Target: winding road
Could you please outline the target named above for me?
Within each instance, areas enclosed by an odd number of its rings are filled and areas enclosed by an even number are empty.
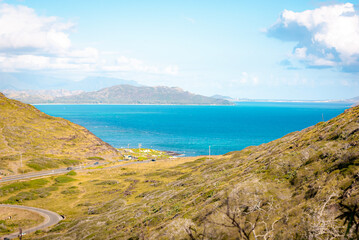
[[[66,173],[73,170],[85,170],[92,167],[96,167],[107,164],[105,163],[98,163],[100,164],[95,164],[84,166],[75,166],[70,168],[72,169],[64,168],[50,170],[34,172],[23,174],[13,175],[5,177],[0,178],[0,183],[13,181],[27,179],[31,179],[46,176],[55,175],[59,174]],[[96,169],[91,169],[94,170],[99,170],[115,168],[121,167],[134,164],[139,164],[151,162],[151,160],[146,160],[144,161],[130,162],[122,164],[119,164],[111,166],[103,166],[102,168]]]
[[[37,230],[43,229],[56,224],[63,219],[59,214],[43,209],[32,207],[18,205],[14,205],[0,204],[0,207],[6,207],[22,209],[31,211],[41,215],[45,218],[45,221],[39,225],[28,229],[24,229],[22,234],[34,232]],[[2,182],[6,182],[19,180],[36,178],[50,175],[54,175],[68,172],[72,170],[81,170],[85,169],[89,167],[93,167],[101,165],[104,165],[104,163],[100,164],[94,164],[85,168],[82,166],[72,167],[71,170],[67,168],[57,169],[45,171],[35,172],[25,174],[9,176],[4,178],[0,179],[0,183]],[[130,162],[111,166],[103,167],[99,169],[91,169],[94,170],[99,170],[123,167],[128,165],[137,164],[148,163],[152,160],[144,160],[146,161]],[[0,240],[7,238],[12,239],[18,237],[19,232],[15,232],[4,236],[0,236]]]
[[[14,205],[0,204],[0,207],[5,207],[22,209],[34,212],[44,217],[46,219],[42,223],[34,227],[26,229],[23,229],[23,234],[28,233],[34,232],[37,230],[43,229],[56,224],[64,218],[60,216],[60,215],[54,212],[52,212],[48,210],[32,207],[18,205]],[[2,235],[0,239],[7,238],[12,239],[18,237],[19,233],[20,232],[16,232],[8,235],[3,236]]]

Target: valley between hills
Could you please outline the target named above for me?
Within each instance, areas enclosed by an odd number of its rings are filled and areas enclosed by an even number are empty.
[[[322,122],[301,131],[291,133],[275,141],[218,156],[206,156],[172,159],[167,156],[154,161],[106,169],[99,167],[41,178],[0,184],[0,203],[17,204],[47,209],[66,217],[51,228],[24,235],[23,239],[246,239],[358,239],[359,219],[358,207],[359,199],[359,105],[326,122]],[[33,106],[9,99],[0,94],[0,171],[8,175],[83,164],[95,161],[113,162],[123,158],[124,153],[112,147],[82,127],[60,118],[55,118],[42,113]],[[14,229],[0,218],[0,235],[5,235]]]

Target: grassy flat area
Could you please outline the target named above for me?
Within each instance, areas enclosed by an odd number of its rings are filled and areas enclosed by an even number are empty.
[[[19,230],[19,228],[26,229],[37,225],[43,222],[44,221],[44,217],[34,212],[26,210],[13,208],[3,207],[0,206],[0,217],[1,215],[0,224],[0,235],[8,234]]]

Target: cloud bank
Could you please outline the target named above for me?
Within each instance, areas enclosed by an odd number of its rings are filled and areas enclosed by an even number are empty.
[[[164,66],[156,66],[147,64],[140,60],[123,56],[113,55],[109,57],[108,54],[101,54],[101,51],[92,47],[88,47],[81,49],[74,48],[71,43],[70,34],[75,25],[73,22],[63,22],[60,18],[53,16],[40,16],[31,8],[25,6],[0,3],[0,71],[7,72],[13,72],[25,70],[31,70],[35,71],[48,70],[76,71],[83,72],[137,72],[155,74],[176,75],[178,72],[178,67],[174,65]]]
[[[337,68],[343,71],[350,72],[359,72],[359,15],[353,4],[349,3],[325,6],[312,10],[297,12],[286,10],[282,12],[280,17],[274,25],[267,29],[267,35],[285,41],[290,41],[297,42],[291,57],[299,61],[309,68]]]
[[[44,51],[54,53],[60,53],[70,48],[71,44],[67,31],[69,31],[73,26],[72,22],[64,23],[60,22],[57,17],[46,17],[38,16],[33,9],[23,6],[14,6],[7,4],[0,4],[0,50],[35,51],[33,50]]]

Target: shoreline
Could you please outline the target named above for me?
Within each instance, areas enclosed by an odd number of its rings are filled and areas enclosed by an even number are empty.
[[[186,157],[185,154],[183,154],[173,151],[169,151],[165,150],[167,151],[162,151],[164,152],[171,156],[178,157]]]
[[[320,100],[315,100],[311,101],[301,100],[239,100],[237,101],[233,101],[232,104],[159,104],[161,103],[155,104],[150,104],[152,103],[144,104],[137,104],[139,103],[133,104],[111,103],[27,103],[34,106],[51,105],[67,105],[71,106],[76,105],[88,105],[92,106],[97,105],[125,106],[235,106],[241,103],[311,103],[344,104],[359,104],[359,103],[348,101],[342,101]]]
[[[27,103],[34,106],[39,105],[109,105],[128,106],[232,106],[236,105],[235,103],[231,104],[130,104],[112,103]]]

